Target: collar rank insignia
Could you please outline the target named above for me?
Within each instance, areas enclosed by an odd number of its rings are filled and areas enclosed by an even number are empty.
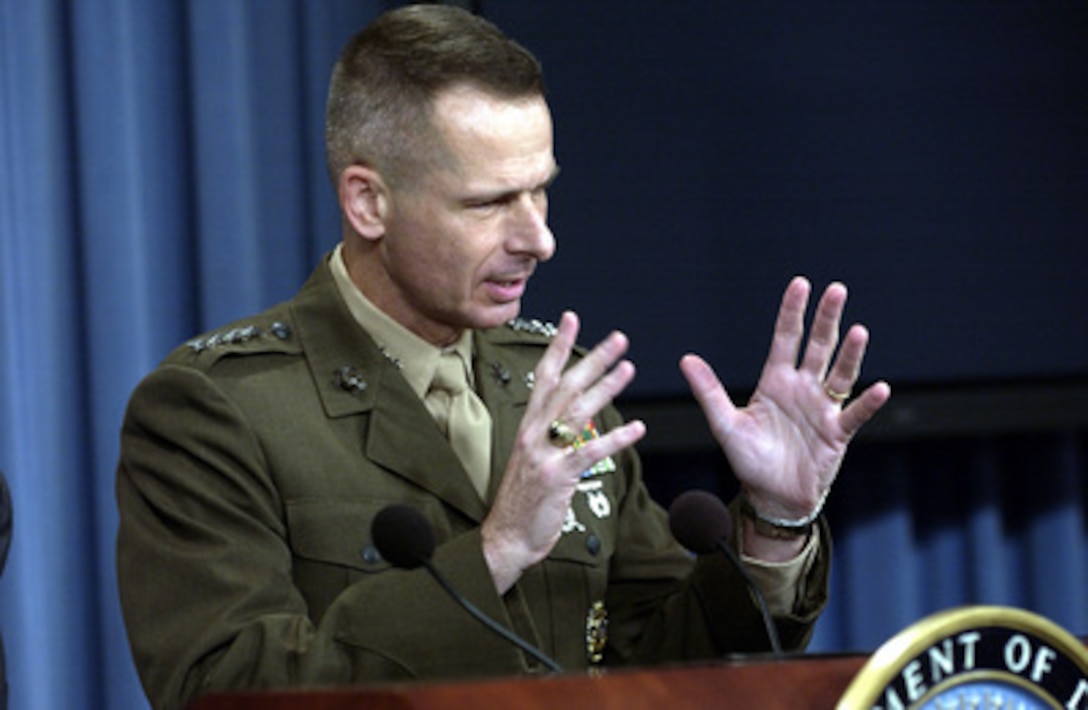
[[[367,384],[361,373],[355,368],[349,365],[344,365],[334,371],[333,378],[333,384],[343,390],[353,393],[358,393],[363,391],[367,388]]]
[[[512,378],[510,371],[500,362],[491,362],[490,366],[491,372],[495,379],[504,386],[508,385]]]

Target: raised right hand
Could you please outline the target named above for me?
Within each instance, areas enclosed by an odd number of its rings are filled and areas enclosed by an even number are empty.
[[[642,421],[630,421],[578,447],[557,445],[548,437],[551,422],[560,421],[578,433],[632,381],[636,370],[630,361],[622,359],[629,345],[625,334],[613,332],[575,365],[566,368],[580,327],[577,316],[568,310],[560,319],[557,334],[534,370],[534,386],[503,479],[490,512],[481,528],[484,555],[500,595],[516,583],[525,569],[543,560],[556,545],[581,474],[599,461],[637,442],[646,432]]]

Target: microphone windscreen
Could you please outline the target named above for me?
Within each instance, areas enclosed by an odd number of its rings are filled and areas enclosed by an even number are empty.
[[[401,504],[392,504],[382,509],[374,518],[371,527],[371,534],[374,543],[383,558],[396,567],[404,569],[413,569],[421,565],[433,555],[436,544],[433,530],[428,520],[412,507]]]
[[[730,511],[719,498],[705,491],[691,490],[680,494],[669,508],[669,525],[675,539],[686,548],[699,554],[707,554],[715,551],[720,540],[730,541],[734,535]]]

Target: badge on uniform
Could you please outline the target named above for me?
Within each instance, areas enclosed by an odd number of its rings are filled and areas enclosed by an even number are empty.
[[[616,464],[610,455],[594,464],[592,467],[581,474],[583,480],[597,476],[615,472],[616,470]],[[573,442],[572,447],[577,450],[587,442],[599,437],[599,434],[594,422],[590,420],[577,439]]]
[[[609,518],[612,512],[612,504],[604,490],[603,482],[597,477],[617,471],[617,466],[610,455],[599,461],[580,475],[580,481],[577,485],[577,491],[585,495],[587,508],[599,519]],[[590,421],[571,445],[572,449],[577,449],[594,439],[600,436],[594,422]],[[579,532],[586,532],[586,526],[578,521],[572,506],[567,513],[567,517],[562,528],[562,533]]]
[[[608,617],[606,608],[603,601],[596,601],[591,606],[587,614],[586,627],[586,642],[587,660],[592,666],[603,662],[605,648],[607,644],[607,637]]]

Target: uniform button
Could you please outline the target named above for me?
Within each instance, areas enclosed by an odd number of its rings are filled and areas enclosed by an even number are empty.
[[[586,545],[587,550],[590,554],[595,556],[600,552],[601,544],[599,537],[595,534],[592,533],[587,536]]]
[[[369,544],[360,551],[360,555],[366,564],[379,564],[382,560],[381,554],[373,544]]]

